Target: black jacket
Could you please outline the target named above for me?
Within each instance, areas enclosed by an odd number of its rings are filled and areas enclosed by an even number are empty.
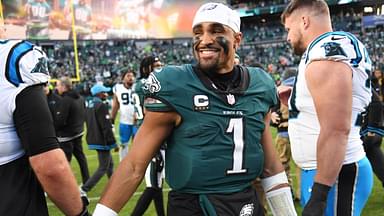
[[[58,137],[71,137],[76,136],[82,133],[84,129],[85,113],[85,102],[82,96],[74,90],[69,91],[62,94],[62,98],[58,104],[56,108],[54,117],[56,132]]]
[[[113,128],[110,118],[108,107],[108,105],[103,103],[101,99],[97,97],[95,97],[87,104],[86,117],[87,132],[86,139],[90,149],[109,150],[116,147],[116,142],[112,128]]]
[[[367,108],[367,112],[363,119],[363,120],[360,133],[361,136],[364,136],[369,132],[375,133],[381,136],[384,136],[384,122],[383,105],[378,94],[374,91],[372,91],[372,100],[368,107]]]
[[[56,112],[57,107],[59,104],[62,98],[62,97],[58,95],[58,94],[51,90],[49,90],[49,94],[47,96],[47,100],[48,104],[52,117],[54,117]]]

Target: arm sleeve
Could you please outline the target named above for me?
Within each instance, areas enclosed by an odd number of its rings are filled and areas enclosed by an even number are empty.
[[[31,156],[45,152],[59,147],[55,132],[52,118],[43,89],[41,85],[26,87],[16,98],[16,108],[13,116],[17,133],[20,138],[22,146],[26,151],[27,155]]]
[[[107,145],[111,145],[115,143],[116,143],[112,129],[112,123],[111,123],[107,105],[101,103],[99,107],[97,108],[96,113],[96,117],[101,130],[103,134],[104,140]]]

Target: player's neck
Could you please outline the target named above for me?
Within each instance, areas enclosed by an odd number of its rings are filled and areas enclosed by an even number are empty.
[[[317,26],[313,28],[314,29],[308,31],[305,43],[306,46],[304,47],[307,47],[316,39],[322,35],[328,32],[332,32],[333,30],[331,26],[325,25],[320,25],[322,26]]]
[[[123,82],[123,86],[128,89],[130,89],[132,86],[132,84],[124,83]]]

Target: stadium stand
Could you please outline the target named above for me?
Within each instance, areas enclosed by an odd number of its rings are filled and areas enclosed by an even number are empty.
[[[117,82],[120,73],[119,68],[127,67],[137,71],[139,60],[147,55],[155,55],[164,60],[165,64],[172,64],[193,63],[190,38],[161,39],[152,39],[148,40],[142,39],[114,40],[90,40],[78,41],[78,53],[81,78],[84,87],[103,79],[105,85],[110,86]],[[285,41],[285,31],[280,22],[280,6],[285,6],[288,0],[258,1],[231,0],[230,3],[234,8],[258,11],[260,15],[246,16],[242,18],[243,45],[238,51],[244,65],[260,65],[266,69],[268,65],[273,64],[277,73],[281,73],[285,67],[294,66],[299,62],[299,58],[291,54],[291,49]],[[367,27],[363,25],[363,17],[370,14],[364,13],[364,8],[371,1],[352,1],[352,3],[339,5],[337,1],[329,1],[331,5],[331,12],[335,30],[352,32],[366,44],[375,68],[384,69],[384,35],[383,26]],[[50,70],[54,78],[64,75],[74,76],[75,72],[73,41],[39,41],[50,58]]]

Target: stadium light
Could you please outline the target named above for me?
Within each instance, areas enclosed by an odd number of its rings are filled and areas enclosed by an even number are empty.
[[[364,13],[372,13],[373,12],[373,8],[371,7],[364,7]]]

